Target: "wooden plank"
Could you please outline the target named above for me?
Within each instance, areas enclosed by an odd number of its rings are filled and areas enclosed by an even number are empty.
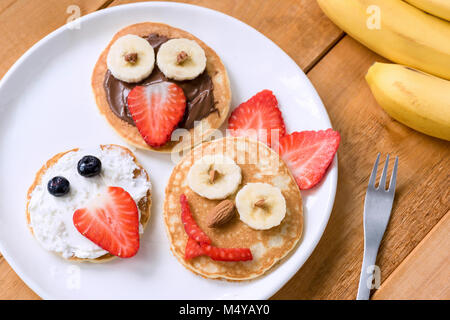
[[[9,7],[16,1],[18,0],[2,0],[0,3],[0,13]]]
[[[3,77],[6,72],[19,57],[35,43],[51,32],[66,23],[71,15],[71,13],[67,13],[69,6],[78,6],[82,15],[89,13],[102,6],[106,0],[54,0],[40,1],[18,0],[13,1],[7,0],[0,5],[0,33],[2,36],[0,39],[0,77]]]
[[[0,260],[0,300],[27,299],[34,300],[41,298],[33,292],[17,275],[2,257]]]
[[[376,103],[363,77],[372,63],[384,60],[346,35],[308,74],[327,108],[334,127],[341,133],[342,142],[338,151],[339,161],[339,180],[334,208],[328,225],[322,238],[313,254],[300,271],[272,298],[279,299],[354,299],[356,295],[363,253],[363,201],[369,177],[377,152],[399,156],[398,185],[391,220],[381,245],[377,263],[381,269],[381,279],[385,280],[445,214],[449,207],[449,186],[450,150],[447,142],[418,133],[391,119]]]
[[[450,299],[450,285],[449,281],[450,277],[450,210],[445,216],[411,253],[372,296],[373,299],[433,299],[446,300]]]
[[[244,22],[253,27],[271,39],[287,53],[303,70],[308,71],[323,54],[335,43],[342,37],[343,32],[334,25],[323,13],[315,1],[307,0],[285,0],[281,1],[277,0],[248,0],[244,1],[240,0],[188,0],[183,2],[213,9],[232,16]],[[111,6],[129,3],[139,1],[129,0],[116,0],[112,2]],[[177,2],[173,0],[168,1]]]

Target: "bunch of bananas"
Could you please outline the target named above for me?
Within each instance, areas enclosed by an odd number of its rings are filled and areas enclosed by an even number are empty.
[[[377,101],[391,117],[416,130],[429,135],[450,141],[450,0],[317,0],[319,5],[327,16],[348,34],[372,50],[397,64],[375,63],[368,71],[366,79]]]

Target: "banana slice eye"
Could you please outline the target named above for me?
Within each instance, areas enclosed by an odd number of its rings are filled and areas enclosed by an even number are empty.
[[[201,196],[210,199],[224,199],[236,191],[242,180],[241,169],[231,158],[221,155],[207,155],[195,162],[190,169],[188,173],[187,180],[189,187],[195,192]]]
[[[200,75],[206,69],[206,56],[204,51],[196,41],[182,38],[180,39],[172,39],[162,44],[157,55],[157,63],[158,67],[164,75],[168,78],[180,81],[193,79]]]
[[[250,227],[257,230],[266,230],[279,225],[284,218],[286,213],[286,204],[285,199],[279,189],[267,183],[248,183],[237,193],[236,200],[236,207],[242,221]]]
[[[155,59],[154,49],[147,40],[136,35],[128,34],[117,39],[112,45],[109,50],[107,58],[107,67],[115,78],[128,83],[136,83],[148,77],[154,69]]]

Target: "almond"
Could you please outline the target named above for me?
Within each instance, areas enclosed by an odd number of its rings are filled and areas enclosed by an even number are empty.
[[[261,199],[257,201],[254,204],[254,206],[261,208],[264,208],[265,206],[265,199]]]
[[[212,185],[213,184],[215,180],[217,175],[217,171],[214,169],[213,169],[209,171],[209,181]]]
[[[189,58],[188,54],[184,51],[181,51],[177,56],[177,64],[182,64]]]
[[[138,54],[136,53],[128,53],[130,54],[126,54],[124,58],[126,62],[128,62],[132,64],[135,64],[136,63],[138,58]]]
[[[226,200],[228,199],[222,201],[209,212],[207,219],[207,223],[208,227],[213,228],[219,227],[220,226],[226,223],[231,220],[235,213],[234,207],[234,203],[230,200]]]

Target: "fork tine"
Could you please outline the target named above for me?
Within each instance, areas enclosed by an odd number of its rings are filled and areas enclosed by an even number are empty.
[[[396,179],[398,163],[398,155],[395,160],[394,166],[393,169],[389,186],[389,189],[387,189],[391,192],[393,192],[395,191],[396,183]]]
[[[382,173],[382,175],[379,184],[378,188],[382,187],[383,190],[387,189],[386,188],[386,181],[388,168],[389,158],[389,153],[386,158],[386,159]]]
[[[377,171],[380,155],[380,153],[378,153],[373,169],[369,180],[369,188],[370,186],[374,187],[376,179]]]

